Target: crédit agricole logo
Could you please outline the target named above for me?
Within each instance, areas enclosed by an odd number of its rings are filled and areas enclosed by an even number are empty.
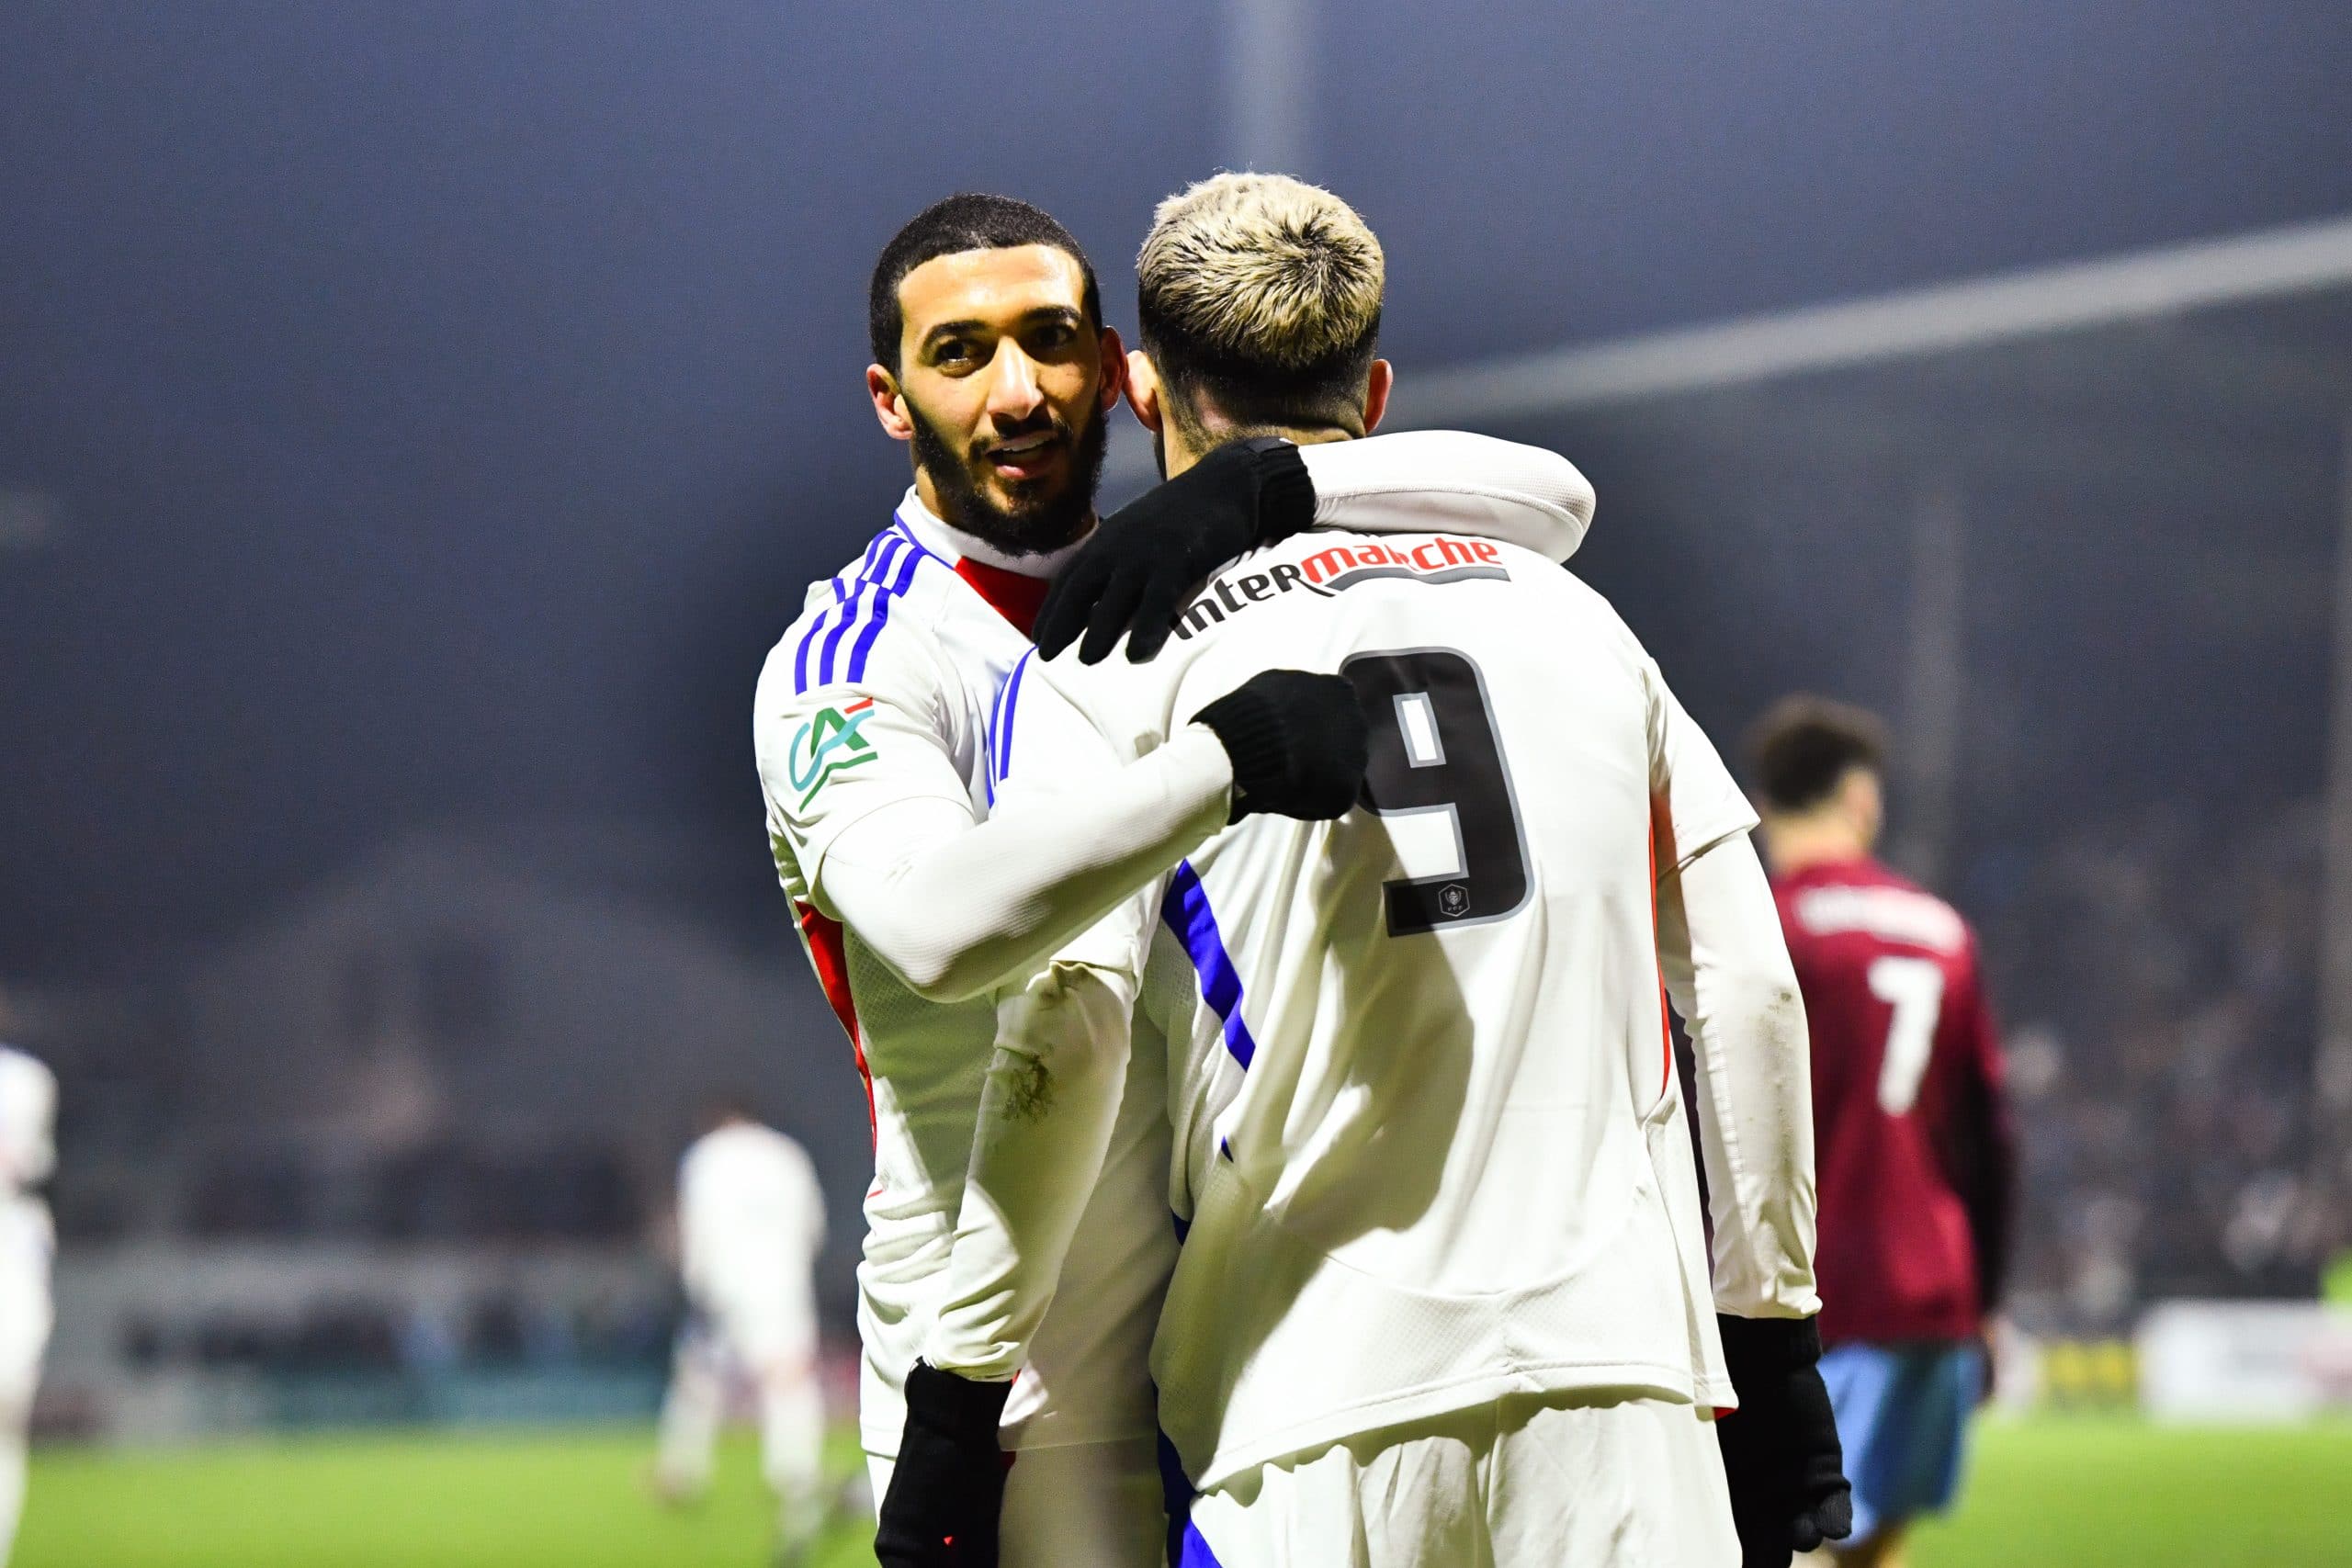
[[[859,732],[874,712],[874,699],[869,697],[843,707],[823,707],[795,735],[786,759],[790,786],[799,793],[798,806],[805,807],[816,794],[839,773],[874,761],[877,754],[873,743]]]

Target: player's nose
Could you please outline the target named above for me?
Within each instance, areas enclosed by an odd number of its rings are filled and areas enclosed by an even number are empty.
[[[1044,402],[1035,362],[1017,344],[1004,343],[991,365],[987,412],[1001,423],[1018,423],[1033,416]]]

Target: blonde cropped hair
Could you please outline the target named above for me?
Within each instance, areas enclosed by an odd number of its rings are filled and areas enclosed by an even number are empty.
[[[1137,259],[1138,303],[1145,344],[1183,404],[1205,390],[1229,416],[1279,424],[1293,415],[1325,423],[1335,396],[1360,395],[1376,343],[1385,291],[1385,257],[1377,238],[1352,208],[1332,193],[1284,175],[1228,172],[1200,182],[1160,203]]]

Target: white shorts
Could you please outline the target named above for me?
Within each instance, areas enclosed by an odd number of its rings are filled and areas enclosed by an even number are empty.
[[[1515,1397],[1430,1422],[1372,1433],[1308,1455],[1261,1466],[1199,1495],[1193,1504],[1178,1568],[1396,1568],[1440,1564],[1483,1568],[1736,1568],[1741,1560],[1711,1412],[1655,1400]]]
[[[813,1363],[819,1342],[815,1322],[808,1314],[766,1302],[721,1300],[705,1304],[701,1312],[711,1339],[742,1371],[756,1381],[805,1374]]]
[[[1166,1516],[1155,1440],[1148,1438],[1116,1443],[1064,1445],[1019,1450],[1007,1475],[1001,1533],[1000,1568],[1163,1568],[1167,1548]],[[868,1453],[869,1472],[877,1508],[888,1492],[895,1461]]]
[[[32,1402],[53,1320],[48,1271],[8,1259],[0,1268],[0,1421],[20,1422]]]
[[[723,1341],[729,1352],[756,1382],[807,1377],[813,1370],[816,1348],[813,1336],[807,1332],[804,1325],[795,1321],[745,1320],[729,1318],[722,1327]]]

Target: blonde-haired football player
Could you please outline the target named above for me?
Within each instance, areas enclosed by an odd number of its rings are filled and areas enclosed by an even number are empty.
[[[1345,202],[1317,187],[1278,175],[1227,173],[1162,201],[1136,262],[1147,349],[1130,360],[1130,373],[1145,377],[1136,408],[1158,436],[1170,424],[1196,457],[1240,434],[1280,434],[1361,436],[1381,421],[1391,382],[1390,367],[1373,355],[1385,299],[1385,254],[1374,234]],[[1148,348],[1180,334],[1189,351],[1171,356]]]
[[[1114,1121],[1129,1054],[1165,1055],[1175,1147],[1170,1200],[1182,1242],[1150,1358],[1162,1423],[1197,1494],[1172,1553],[1185,1566],[1775,1562],[1844,1529],[1845,1487],[1814,1357],[1813,1181],[1804,1021],[1744,796],[1637,641],[1602,599],[1543,556],[1452,530],[1442,483],[1423,482],[1424,531],[1282,540],[1214,575],[1154,662],[1033,661],[1000,716],[998,798],[1012,808],[1085,794],[1254,669],[1334,671],[1354,688],[1371,730],[1370,761],[1356,807],[1332,822],[1243,818],[1008,996],[931,1361],[978,1381],[1014,1374]],[[1337,197],[1281,176],[1224,175],[1163,204],[1138,263],[1143,350],[1129,362],[1129,397],[1173,475],[1239,436],[1345,442],[1377,423],[1390,383],[1376,353],[1384,264],[1376,239]],[[1660,987],[1671,992],[1695,1048],[1714,1229],[1713,1277]]]

